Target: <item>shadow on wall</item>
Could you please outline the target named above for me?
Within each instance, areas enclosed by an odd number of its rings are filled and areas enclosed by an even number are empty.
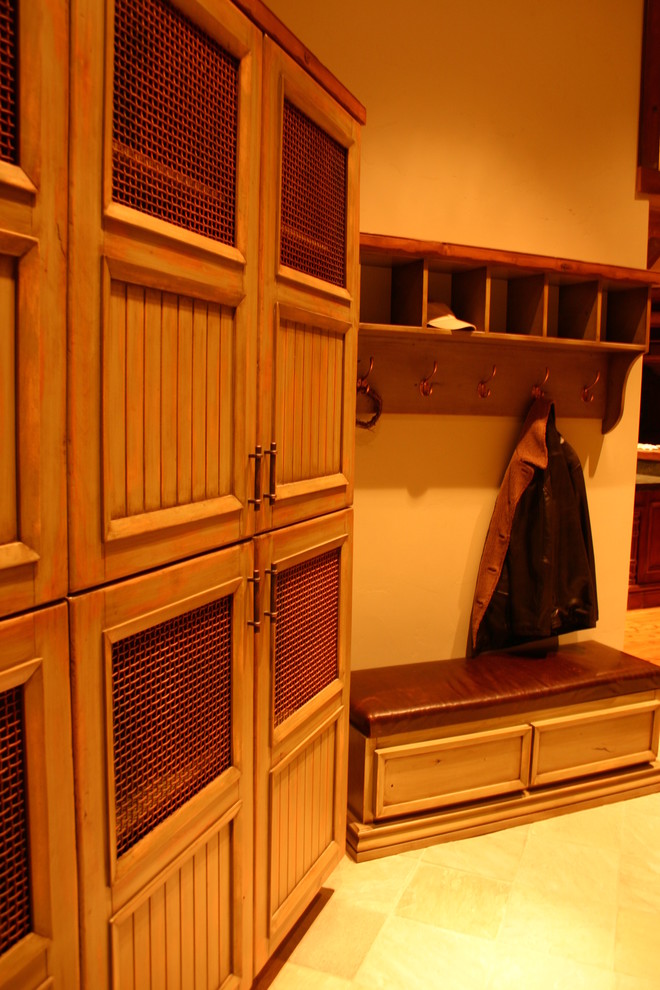
[[[494,417],[390,415],[381,419],[372,430],[358,430],[356,440],[356,487],[366,489],[403,488],[413,498],[422,497],[432,489],[498,489],[522,429],[523,421],[508,417]],[[603,444],[599,420],[562,420],[558,416],[557,423],[560,432],[577,452],[586,478],[593,477],[597,469]]]

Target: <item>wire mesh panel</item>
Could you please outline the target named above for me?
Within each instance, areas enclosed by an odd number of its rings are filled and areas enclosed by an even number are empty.
[[[346,195],[347,187],[347,153],[345,149],[289,101],[284,100],[282,148],[282,182],[280,259],[282,264],[340,286],[345,286]]]
[[[0,159],[13,163],[18,161],[17,136],[17,98],[16,53],[17,31],[16,0],[0,0]]]
[[[337,674],[340,562],[340,550],[336,549],[288,568],[277,575],[276,594],[277,619],[274,667],[274,725],[278,726],[334,680]]]
[[[232,598],[227,596],[113,643],[112,652],[112,706],[117,856],[121,855],[232,764],[231,663]]]
[[[0,694],[0,955],[30,932],[31,924],[27,808],[25,785],[25,755],[22,688],[16,687]]]
[[[115,0],[113,124],[113,198],[120,203],[227,244],[235,243],[236,156],[238,116],[238,61],[164,0]]]

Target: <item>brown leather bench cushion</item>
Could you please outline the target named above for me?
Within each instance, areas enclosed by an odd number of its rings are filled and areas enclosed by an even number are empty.
[[[599,700],[637,692],[660,689],[660,667],[592,640],[561,647],[540,657],[506,653],[491,653],[468,659],[453,659],[354,671],[351,676],[350,722],[366,736],[380,736],[399,732],[423,730],[444,725],[529,711],[530,707],[554,707]]]

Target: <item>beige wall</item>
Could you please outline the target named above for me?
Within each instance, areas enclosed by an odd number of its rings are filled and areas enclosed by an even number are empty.
[[[636,266],[645,264],[647,207],[634,196],[637,117],[643,0],[549,0],[545,3],[437,0],[332,0],[321,5],[294,0],[273,0],[268,4],[366,106],[368,121],[363,132],[361,230]],[[356,458],[353,667],[463,654],[476,571],[496,494],[521,424],[505,418],[394,416],[385,412],[373,432],[358,431]],[[595,636],[618,647],[622,642],[630,542],[641,368],[638,361],[629,378],[623,421],[604,438],[596,422],[558,419],[559,427],[580,456],[586,478],[597,561],[601,617]]]

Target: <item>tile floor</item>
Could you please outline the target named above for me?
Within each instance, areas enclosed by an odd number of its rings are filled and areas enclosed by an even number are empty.
[[[472,838],[453,841],[360,864],[344,858],[302,920],[255,983],[255,990],[550,990],[660,990],[660,792]]]

